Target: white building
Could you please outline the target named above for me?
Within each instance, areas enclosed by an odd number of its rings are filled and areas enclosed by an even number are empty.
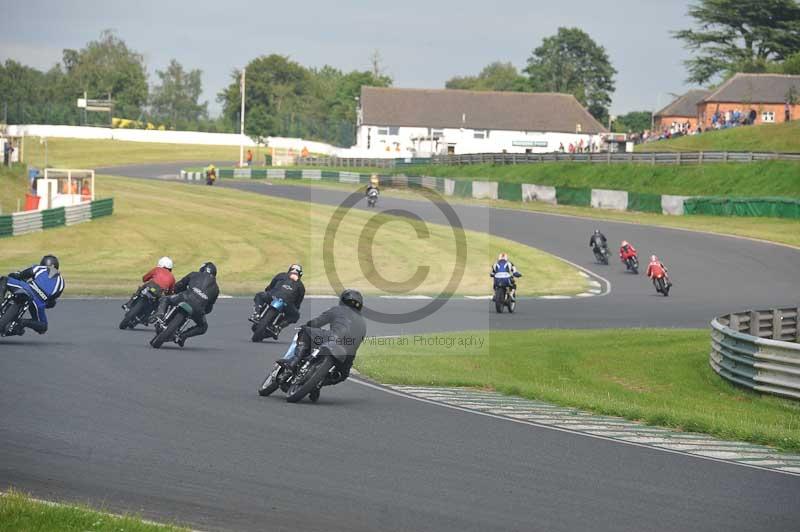
[[[568,146],[599,149],[602,145],[600,134],[607,131],[572,95],[552,93],[491,92],[441,89],[411,89],[362,87],[357,119],[357,143],[355,148],[367,156],[426,156],[434,154],[499,153],[547,153],[561,150],[570,151]]]

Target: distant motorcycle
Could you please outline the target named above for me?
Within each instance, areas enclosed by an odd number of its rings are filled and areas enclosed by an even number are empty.
[[[215,172],[207,172],[206,177],[206,185],[211,186],[213,186],[217,178],[217,176]]]
[[[273,297],[270,303],[264,307],[259,315],[255,318],[250,318],[253,323],[252,328],[252,342],[260,342],[268,336],[277,339],[282,329],[279,325],[284,316],[284,309],[286,305],[283,298]]]
[[[664,297],[668,297],[669,293],[672,283],[668,280],[664,274],[660,274],[655,276],[654,280],[654,284],[658,293],[661,293]]]
[[[516,308],[516,299],[513,294],[513,288],[509,279],[505,279],[498,276],[494,277],[500,281],[495,289],[494,297],[495,309],[497,313],[502,313],[505,307],[507,308],[509,313],[514,313]],[[512,275],[516,278],[523,276],[518,272],[516,272]]]
[[[280,388],[286,395],[287,402],[293,403],[301,401],[307,394],[312,402],[316,402],[320,396],[320,389],[327,384],[336,383],[341,381],[339,365],[345,361],[335,356],[327,346],[322,346],[313,349],[310,354],[301,361],[293,373],[276,362],[259,388],[258,392],[260,396],[265,397],[270,395]],[[294,337],[292,343],[283,358],[292,356],[297,346],[299,332]]]
[[[638,257],[635,255],[631,255],[624,259],[624,263],[626,267],[627,271],[631,271],[633,273],[638,275],[638,271],[639,265]]]
[[[162,290],[154,283],[147,283],[138,291],[119,325],[119,329],[135,328],[137,324],[150,325],[155,322],[155,315]]]
[[[605,265],[609,265],[609,254],[607,246],[594,246],[593,251],[596,261],[601,264]]]
[[[374,188],[369,190],[367,197],[367,201],[368,207],[374,208],[376,204],[379,195],[379,191]]]

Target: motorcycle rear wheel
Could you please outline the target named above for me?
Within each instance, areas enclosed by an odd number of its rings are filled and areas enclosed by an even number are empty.
[[[293,382],[288,391],[286,400],[290,403],[295,403],[301,400],[313,390],[319,387],[334,364],[331,356],[326,356],[316,363],[314,367],[309,368],[309,372],[305,380],[301,382]]]
[[[188,318],[182,313],[176,311],[167,326],[150,341],[150,345],[154,348],[158,349],[162,346],[164,342],[173,340],[177,332],[186,320]]]

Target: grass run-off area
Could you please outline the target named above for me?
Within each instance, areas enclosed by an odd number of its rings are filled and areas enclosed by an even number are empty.
[[[779,124],[767,124],[709,131],[699,135],[681,137],[673,139],[653,142],[637,146],[637,151],[646,152],[657,151],[664,152],[687,151],[728,151],[800,153],[800,121],[796,120],[791,122]]]
[[[99,197],[115,197],[115,214],[88,223],[0,240],[0,271],[14,271],[38,261],[44,253],[58,254],[67,285],[66,295],[121,295],[131,293],[143,274],[153,266],[160,255],[170,255],[176,263],[175,275],[182,275],[211,259],[218,265],[220,287],[224,294],[250,294],[262,289],[271,276],[296,261],[305,266],[304,280],[309,294],[333,294],[321,257],[327,228],[334,212],[333,208],[215,187],[193,186],[187,184],[101,176],[98,180]],[[429,236],[416,236],[422,222],[412,224],[408,219],[378,215],[373,222],[388,222],[377,228],[371,246],[366,224],[375,214],[353,209],[344,216],[333,247],[336,268],[344,286],[375,293],[439,294],[446,288],[456,264],[455,241],[451,228],[428,223]],[[492,292],[488,271],[500,250],[508,251],[530,280],[520,284],[522,294],[574,294],[584,291],[585,281],[572,266],[542,251],[483,233],[466,231],[467,254],[463,278],[454,293],[476,295]],[[370,264],[381,277],[401,285],[392,293],[368,271]],[[414,278],[418,268],[431,268],[420,284],[402,282]]]
[[[24,209],[24,199],[25,195],[28,191],[28,182],[26,178],[26,170],[25,166],[20,164],[10,168],[0,165],[0,214],[9,214],[17,211],[18,206]]]
[[[708,433],[719,437],[772,445],[785,450],[800,451],[800,402],[758,394],[734,387],[715,374],[709,367],[709,331],[703,330],[628,329],[595,331],[557,330],[471,332],[435,335],[441,347],[432,347],[411,337],[402,347],[394,338],[391,344],[369,339],[359,352],[356,365],[359,371],[382,383],[413,385],[469,387],[494,390],[505,394],[540,400],[681,430]],[[477,341],[470,347],[441,345],[451,338],[484,339],[482,348]]]
[[[711,163],[702,165],[668,166],[640,164],[543,163],[510,165],[496,165],[484,164],[457,166],[439,165],[417,166],[393,169],[393,173],[400,173],[504,182],[529,183],[541,185],[598,188],[657,194],[751,197],[756,196],[779,196],[800,198],[800,162],[780,161],[767,161],[751,163]]]
[[[143,522],[141,518],[131,515],[118,516],[99,512],[84,506],[53,504],[37,501],[19,492],[11,491],[5,494],[0,494],[0,532],[120,532],[185,532],[189,529],[176,526]]]
[[[205,161],[212,162],[228,161],[232,164],[239,161],[239,146],[225,146],[137,142],[97,139],[47,138],[47,168],[84,168],[91,169],[108,166],[162,162],[188,161],[199,162]],[[26,137],[23,154],[26,163],[41,168],[45,168],[45,144],[37,137]],[[254,150],[254,161],[263,160],[262,150]]]
[[[622,212],[584,207],[564,206],[556,206],[539,202],[528,202],[524,203],[499,200],[473,199],[453,197],[447,197],[447,201],[452,204],[479,205],[508,209],[590,218],[598,220],[598,226],[609,236],[616,237],[604,230],[602,221],[614,221],[665,227],[745,237],[768,241],[800,247],[800,220],[773,218],[729,217],[699,215],[685,216],[672,216],[649,213]],[[348,184],[305,180],[276,180],[264,182],[285,185],[325,187],[337,189],[352,190],[357,186]],[[419,195],[412,191],[400,189],[384,189],[382,193],[387,196],[415,200],[420,200]]]

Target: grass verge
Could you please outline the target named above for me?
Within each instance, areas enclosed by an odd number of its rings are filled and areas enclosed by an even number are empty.
[[[623,222],[721,234],[751,238],[800,247],[800,220],[772,218],[726,217],[698,215],[686,216],[669,216],[650,213],[622,212],[584,207],[556,206],[538,202],[523,203],[500,200],[481,200],[453,197],[447,197],[447,201],[453,204],[480,205],[493,207],[580,217],[601,220]],[[358,185],[320,181],[302,180],[272,180],[263,182],[279,185],[310,186],[343,190],[354,190]],[[389,196],[413,200],[419,200],[418,194],[401,189],[385,189],[382,193]]]
[[[67,295],[127,295],[161,255],[170,255],[176,263],[176,274],[182,275],[208,259],[218,264],[221,290],[227,294],[250,294],[261,289],[275,271],[282,271],[292,262],[303,262],[306,273],[304,280],[309,293],[333,293],[323,265],[322,246],[334,208],[215,187],[190,186],[186,184],[112,177],[98,178],[99,195],[115,197],[115,215],[83,224],[0,240],[0,271],[13,271],[37,261],[45,252],[58,254],[67,284]],[[397,283],[412,278],[419,266],[428,265],[431,271],[418,287],[407,282],[399,291],[416,294],[436,294],[444,290],[455,265],[455,246],[452,229],[431,224],[428,238],[418,238],[416,231],[420,226],[405,219],[380,215],[374,221],[387,222],[377,230],[372,245],[361,237],[364,227],[374,214],[354,209],[344,217],[334,245],[335,262],[343,284],[370,293],[382,293],[363,274],[359,263],[371,264],[385,278]],[[464,276],[455,293],[476,295],[490,292],[488,270],[500,250],[507,250],[531,280],[520,284],[521,294],[575,294],[584,290],[586,282],[573,267],[544,252],[486,234],[466,231],[468,254]]]
[[[53,168],[87,168],[92,169],[97,167],[158,162],[191,161],[233,161],[239,161],[239,146],[190,145],[138,142],[98,139],[47,138],[47,166]],[[41,168],[45,168],[45,146],[38,137],[25,137],[24,156],[26,163]],[[254,160],[263,160],[262,150],[257,154],[254,149]]]
[[[185,532],[189,530],[182,527],[145,522],[139,517],[132,515],[119,516],[95,511],[85,506],[53,504],[34,500],[19,492],[13,490],[8,493],[0,496],[0,532],[34,531],[39,532],[84,532],[88,531],[105,532]]]
[[[800,451],[800,403],[758,394],[734,387],[715,374],[708,365],[709,332],[704,330],[625,329],[596,331],[560,330],[470,332],[436,335],[440,342],[461,338],[484,339],[483,346],[428,347],[422,336],[410,337],[408,345],[381,345],[375,340],[367,340],[355,363],[359,371],[380,382],[395,384],[471,387],[496,390],[505,394],[526,397],[677,429],[707,433],[723,438],[772,445],[787,451]]]
[[[26,173],[26,167],[23,165],[15,165],[11,168],[0,165],[0,214],[9,214],[17,211],[18,199],[20,202],[20,208],[24,208],[24,199],[25,195],[28,191],[28,185]]]
[[[707,132],[700,135],[684,137],[645,144],[637,147],[637,151],[647,152],[654,151],[738,151],[800,153],[800,120],[786,123],[759,125]]]

